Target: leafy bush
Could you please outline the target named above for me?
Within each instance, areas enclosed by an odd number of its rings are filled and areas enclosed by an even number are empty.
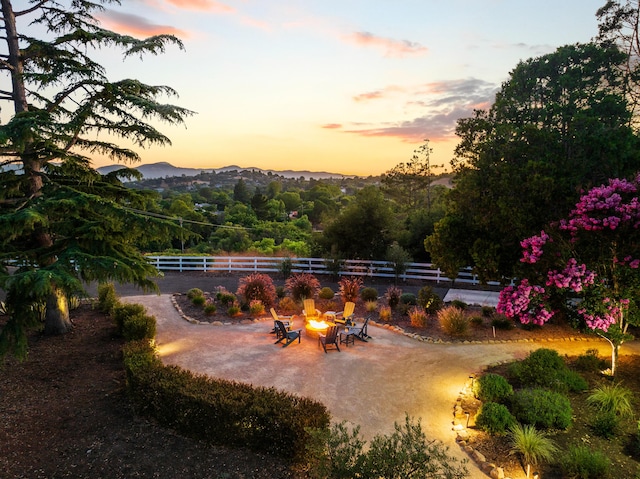
[[[339,282],[339,294],[341,297],[343,302],[356,302],[359,296],[360,292],[363,282],[362,278],[357,277],[353,278],[348,278],[344,277]]]
[[[492,435],[503,435],[516,423],[516,419],[514,417],[504,405],[492,402],[486,402],[481,407],[476,417],[476,426],[482,430]]]
[[[385,297],[389,306],[389,307],[393,308],[397,307],[400,301],[400,298],[402,294],[402,290],[395,286],[389,286],[385,293]]]
[[[495,308],[491,306],[483,305],[481,308],[481,313],[483,317],[488,318],[492,317],[495,312]]]
[[[447,448],[439,441],[427,440],[419,420],[415,422],[406,416],[404,425],[394,424],[394,432],[388,435],[375,435],[365,452],[365,441],[360,438],[357,425],[350,433],[344,422],[332,426],[330,430],[312,431],[313,440],[309,449],[313,461],[311,465],[312,477],[318,479],[385,478],[408,478],[445,477],[451,479],[461,479],[468,476],[466,466],[447,454]]]
[[[291,274],[293,269],[293,265],[292,261],[290,257],[286,257],[284,258],[283,258],[279,266],[279,271],[283,276],[286,280]]]
[[[512,320],[503,315],[495,314],[491,322],[492,327],[498,330],[510,330],[514,328],[514,324]]]
[[[500,375],[492,373],[488,373],[483,375],[474,382],[473,391],[475,397],[484,402],[504,403],[507,399],[513,395],[513,387],[508,383],[507,379]]]
[[[191,298],[191,301],[194,306],[204,306],[204,305],[206,302],[206,298],[203,296],[193,296],[195,297]]]
[[[290,297],[284,297],[279,301],[278,306],[279,310],[283,311],[285,313],[291,313],[297,310],[297,307],[295,301]]]
[[[361,298],[363,302],[372,301],[376,301],[377,303],[378,295],[378,290],[372,287],[366,287],[361,290],[360,294],[360,298]]]
[[[249,311],[252,316],[259,316],[264,314],[265,312],[265,307],[263,303],[259,300],[252,300],[249,305]]]
[[[253,301],[260,301],[266,308],[270,308],[275,303],[277,295],[275,286],[272,279],[269,275],[260,273],[254,273],[240,279],[238,288],[236,292],[237,297],[244,298],[245,303],[250,303]]]
[[[329,287],[324,287],[319,291],[318,296],[319,298],[325,300],[330,300],[334,298],[335,294],[331,288]]]
[[[205,303],[204,309],[204,313],[207,315],[212,315],[216,313],[217,309],[217,305],[209,300]]]
[[[427,316],[425,311],[421,307],[415,306],[409,310],[409,315],[411,326],[419,328],[425,328],[427,321]]]
[[[606,410],[602,411],[598,411],[595,415],[591,423],[592,429],[597,436],[607,439],[610,439],[616,436],[620,422],[620,417],[611,411]]]
[[[227,308],[227,315],[230,317],[234,317],[239,315],[241,310],[240,306],[236,303],[233,304]]]
[[[462,336],[466,334],[468,330],[469,322],[465,312],[453,306],[447,306],[437,312],[437,317],[441,327],[447,334],[454,336]]]
[[[220,303],[221,305],[226,307],[233,304],[237,299],[235,295],[225,290],[226,291],[220,291],[216,294],[216,298]]]
[[[378,305],[377,301],[370,300],[365,302],[365,310],[369,313],[371,313],[375,312],[378,306]]]
[[[469,317],[469,321],[472,325],[476,326],[480,326],[483,324],[484,320],[483,316],[477,315],[477,314]]]
[[[573,363],[573,367],[579,371],[588,372],[596,372],[601,371],[607,367],[607,363],[602,359],[598,356],[599,353],[597,349],[590,349],[586,351],[586,353],[581,355],[577,357]]]
[[[573,411],[569,399],[562,394],[556,392],[537,388],[539,389],[525,389],[517,391],[512,398],[512,412],[520,423],[533,425],[539,428],[549,429],[550,428],[565,429],[571,425]]]
[[[118,304],[113,310],[113,316],[118,334],[123,335],[124,324],[127,319],[133,316],[146,314],[146,311],[143,305],[136,303],[126,303],[124,304]]]
[[[587,382],[577,373],[568,369],[564,361],[555,350],[542,348],[530,353],[528,357],[523,360],[511,364],[509,368],[509,374],[517,383],[523,387],[543,387],[555,391],[561,392],[574,391],[574,392],[586,390],[588,386]]]
[[[156,317],[145,314],[138,314],[136,315],[130,316],[125,319],[123,324],[122,335],[126,341],[149,340],[154,339],[156,334]]]
[[[468,304],[467,303],[463,301],[458,299],[453,299],[449,304],[449,305],[457,308],[463,311],[464,311],[468,308]]]
[[[435,314],[442,306],[442,301],[440,297],[434,292],[430,286],[425,286],[419,290],[417,297],[418,304],[425,309],[428,314]]]
[[[563,477],[570,479],[605,479],[610,477],[610,460],[601,451],[593,450],[584,445],[571,445],[568,449],[561,457],[559,462],[563,473]]]
[[[118,304],[118,297],[117,297],[114,284],[110,282],[105,283],[100,283],[98,286],[98,310],[104,313],[112,315],[114,309]]]
[[[320,283],[314,275],[306,273],[297,273],[294,274],[286,280],[285,285],[290,294],[295,301],[300,301],[303,299],[308,299],[315,298],[320,288]]]
[[[411,293],[403,293],[400,298],[400,302],[401,304],[410,305],[417,305],[417,296]]]
[[[391,307],[387,306],[381,306],[379,312],[379,318],[381,321],[388,322],[391,320],[392,316],[392,312]]]
[[[191,300],[196,297],[204,296],[204,293],[202,289],[198,288],[192,288],[187,291],[187,298]]]

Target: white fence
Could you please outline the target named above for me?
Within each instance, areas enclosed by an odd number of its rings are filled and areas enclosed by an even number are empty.
[[[160,271],[242,272],[249,273],[259,272],[266,273],[276,273],[282,271],[282,262],[288,258],[276,257],[196,256],[148,256],[149,261]],[[340,270],[340,276],[355,276],[389,278],[395,277],[392,265],[387,261],[364,260],[342,260]],[[399,277],[403,280],[413,279],[417,280],[432,281],[438,283],[451,281],[438,268],[434,269],[432,263],[409,263],[405,273]],[[326,259],[320,258],[290,258],[291,264],[291,271],[295,273],[332,274],[331,269]],[[470,268],[465,268],[459,272],[456,283],[479,284],[476,276],[472,274]],[[498,282],[489,282],[490,285],[498,285]]]

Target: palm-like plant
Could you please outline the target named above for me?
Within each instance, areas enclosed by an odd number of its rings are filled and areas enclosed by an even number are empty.
[[[553,440],[547,437],[545,433],[538,431],[533,425],[524,425],[516,424],[510,429],[511,443],[512,443],[511,454],[521,454],[526,467],[526,477],[530,478],[531,465],[536,465],[543,460],[547,461],[552,459],[553,455],[558,449]]]
[[[609,412],[614,414],[619,417],[633,417],[633,411],[632,401],[633,395],[632,391],[617,384],[605,384],[599,387],[595,388],[587,400],[590,405],[594,406],[601,412]]]

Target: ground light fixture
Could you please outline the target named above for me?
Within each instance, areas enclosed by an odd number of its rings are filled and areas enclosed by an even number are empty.
[[[466,410],[464,413],[466,417],[466,428],[470,427],[469,426],[469,424],[470,412],[466,412]]]

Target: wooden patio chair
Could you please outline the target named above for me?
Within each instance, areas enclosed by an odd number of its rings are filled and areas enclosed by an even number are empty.
[[[320,345],[321,344],[323,348],[325,353],[327,353],[327,347],[332,345],[340,352],[338,341],[338,333],[339,327],[334,325],[329,327],[326,332],[326,334],[319,334],[318,340]]]
[[[316,309],[314,299],[305,299],[303,302],[304,308],[303,313],[305,316],[306,321],[313,319],[318,321],[322,319],[322,313]]]
[[[283,323],[283,322],[279,320],[275,322],[276,331],[276,335],[277,339],[274,344],[284,341],[283,348],[287,346],[293,342],[297,339],[299,344],[301,339],[301,329],[295,330],[288,330]]]
[[[350,301],[345,303],[343,311],[336,313],[334,318],[334,322],[344,325],[354,320],[353,319],[355,307],[355,303]]]

